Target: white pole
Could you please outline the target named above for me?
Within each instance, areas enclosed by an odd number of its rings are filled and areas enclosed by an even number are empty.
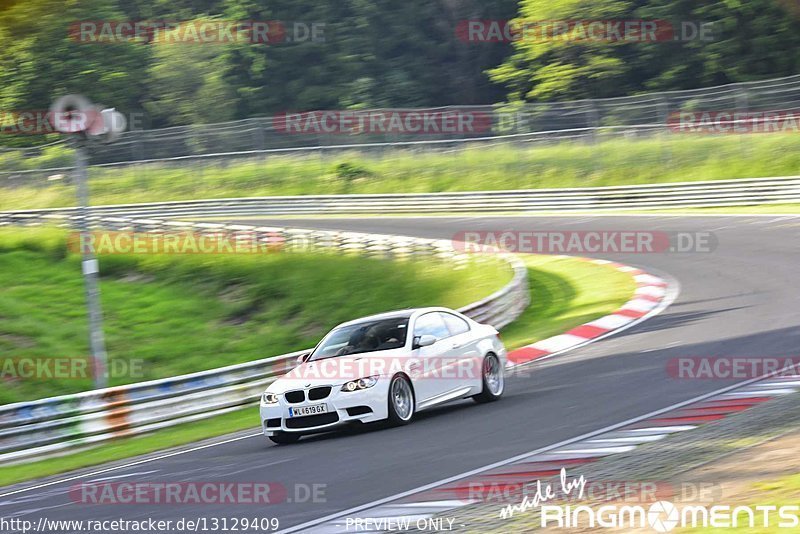
[[[88,217],[90,213],[86,155],[83,139],[75,138],[75,165],[78,205],[79,209],[78,218],[82,259],[82,269],[84,280],[88,314],[89,337],[95,389],[107,387],[108,379],[108,372],[107,355],[102,324],[102,314],[98,276],[99,276],[99,266],[92,247],[89,233],[90,229]]]

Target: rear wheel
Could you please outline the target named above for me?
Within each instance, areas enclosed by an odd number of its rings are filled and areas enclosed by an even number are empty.
[[[482,377],[483,387],[481,393],[472,397],[476,402],[481,403],[493,402],[500,398],[504,389],[504,380],[503,369],[497,356],[490,352],[484,359],[482,367]]]
[[[301,435],[296,433],[289,433],[282,432],[269,436],[270,440],[277,444],[289,444],[296,443],[300,439]]]
[[[392,380],[389,387],[388,403],[389,423],[392,425],[404,425],[409,423],[413,419],[415,408],[415,400],[413,390],[409,381],[404,375],[396,375]]]

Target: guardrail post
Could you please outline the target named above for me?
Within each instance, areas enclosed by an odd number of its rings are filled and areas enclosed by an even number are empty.
[[[736,111],[746,113],[749,111],[749,98],[746,86],[740,83],[735,85],[735,91]],[[747,141],[745,135],[739,135],[740,144],[740,150],[749,155],[751,151],[750,145]]]
[[[660,94],[659,103],[659,113],[662,118],[664,127],[659,135],[660,140],[659,144],[662,152],[665,165],[672,165],[672,153],[670,144],[669,109],[669,102],[664,94]]]
[[[258,122],[260,121],[255,121],[254,140],[255,150],[259,151],[259,159],[263,164],[267,158],[265,150],[266,149],[265,136],[263,126]]]

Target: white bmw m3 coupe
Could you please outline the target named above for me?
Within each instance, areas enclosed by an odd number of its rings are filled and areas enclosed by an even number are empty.
[[[478,323],[455,311],[444,308],[422,308],[391,312],[359,319],[339,325],[326,335],[312,351],[298,358],[299,366],[271,384],[261,396],[260,415],[264,434],[278,444],[294,443],[304,434],[326,431],[348,423],[367,423],[384,420],[396,425],[408,424],[417,412],[446,402],[470,397],[479,403],[498,400],[503,393],[506,350],[495,328]]]

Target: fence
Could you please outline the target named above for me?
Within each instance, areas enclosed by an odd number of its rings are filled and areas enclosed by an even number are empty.
[[[464,143],[514,141],[536,142],[557,139],[594,139],[599,133],[645,136],[666,131],[670,115],[684,111],[720,111],[759,112],[775,110],[794,110],[800,108],[800,75],[783,78],[681,91],[662,92],[615,98],[560,102],[527,103],[519,105],[502,104],[493,106],[453,106],[424,110],[372,110],[368,113],[397,112],[469,113],[488,117],[490,125],[478,131],[417,134],[400,134],[393,132],[363,131],[348,133],[287,134],[281,126],[284,116],[252,118],[217,124],[205,124],[125,132],[117,143],[96,147],[91,156],[92,165],[122,165],[191,160],[200,162],[223,158],[264,156],[302,151],[306,154],[338,153],[343,150],[357,150],[375,154],[391,148],[415,147],[434,150],[451,149]],[[65,172],[71,165],[68,153],[56,144],[24,149],[0,149],[0,177],[22,177],[27,174]]]
[[[145,432],[226,413],[256,400],[269,383],[292,368],[297,357],[308,350],[192,374],[131,385],[8,405],[0,407],[0,461],[7,462],[34,459],[66,449]],[[279,242],[284,250],[301,249],[332,249],[347,253],[400,257],[424,255],[433,256],[456,263],[466,261],[468,255],[457,253],[450,241],[345,232],[315,231],[206,223],[182,223],[148,219],[102,218],[96,217],[93,226],[119,230],[166,232],[185,231],[236,234],[247,231],[249,237],[271,245]],[[484,299],[461,308],[461,312],[478,321],[501,328],[519,316],[529,303],[527,268],[514,256],[504,256],[515,272],[506,286]],[[53,218],[38,217],[38,222],[29,217],[24,220],[28,224],[53,223]]]

